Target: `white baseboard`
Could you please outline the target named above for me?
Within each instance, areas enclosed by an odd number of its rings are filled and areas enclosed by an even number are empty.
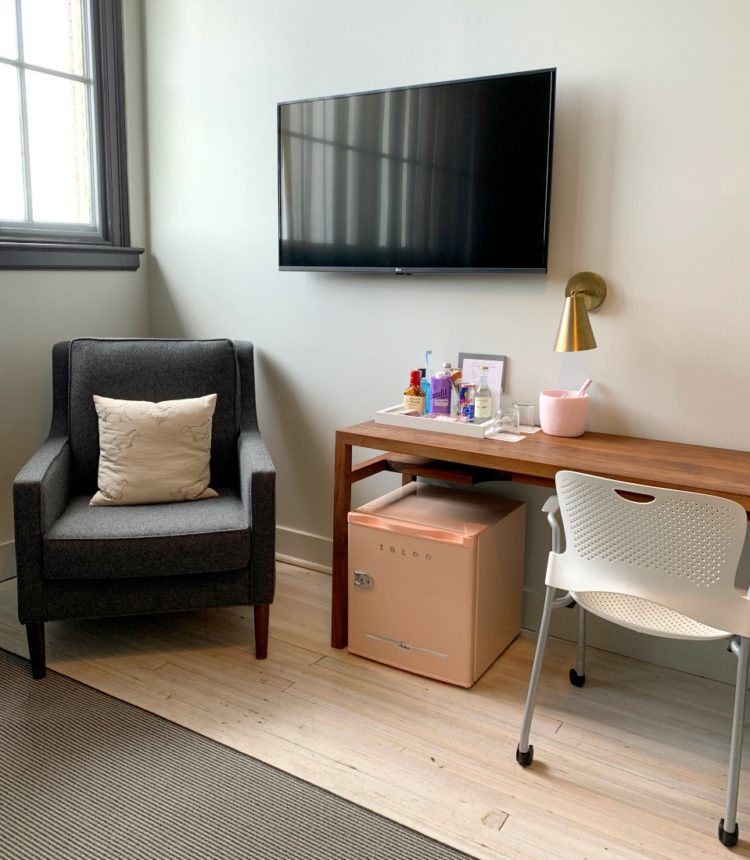
[[[0,543],[0,581],[2,581],[16,577],[15,552],[14,541],[8,541],[4,543]]]
[[[293,566],[299,567],[304,569],[331,575],[332,571],[331,566],[322,565],[308,560],[279,553],[276,553],[275,557],[277,562],[281,562]]]
[[[276,558],[280,561],[318,571],[330,574],[332,559],[332,540],[326,537],[283,526],[276,525]]]

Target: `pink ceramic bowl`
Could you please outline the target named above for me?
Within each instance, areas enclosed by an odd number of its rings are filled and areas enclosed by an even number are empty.
[[[589,398],[587,394],[581,397],[575,397],[576,391],[572,390],[548,390],[540,393],[539,411],[541,428],[546,434],[564,437],[573,437],[582,435],[585,430],[588,416]]]

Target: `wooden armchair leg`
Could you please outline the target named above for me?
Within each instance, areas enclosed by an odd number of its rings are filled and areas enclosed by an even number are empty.
[[[254,606],[255,644],[256,659],[266,659],[268,650],[269,624],[269,604],[259,604]]]
[[[33,622],[26,624],[27,637],[33,678],[38,679],[45,677],[46,673],[45,640],[44,622]]]

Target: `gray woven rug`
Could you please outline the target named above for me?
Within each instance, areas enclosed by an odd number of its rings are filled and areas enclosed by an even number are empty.
[[[317,858],[336,860],[456,860],[468,856],[272,767],[154,715],[49,671],[45,680],[32,682],[27,661],[0,650],[0,856],[4,860],[103,860],[167,858],[214,858],[286,860]]]

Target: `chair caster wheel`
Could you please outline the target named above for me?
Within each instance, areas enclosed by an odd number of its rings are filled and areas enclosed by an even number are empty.
[[[569,673],[570,683],[575,686],[580,688],[584,686],[586,679],[585,673],[580,676],[575,669],[571,668]]]
[[[725,847],[735,847],[738,840],[739,829],[737,824],[735,824],[735,828],[733,832],[727,832],[724,828],[724,819],[722,818],[719,825],[718,832],[718,838]]]
[[[522,752],[519,745],[516,751],[516,762],[523,767],[527,767],[533,762],[533,745],[529,745],[527,752]]]

